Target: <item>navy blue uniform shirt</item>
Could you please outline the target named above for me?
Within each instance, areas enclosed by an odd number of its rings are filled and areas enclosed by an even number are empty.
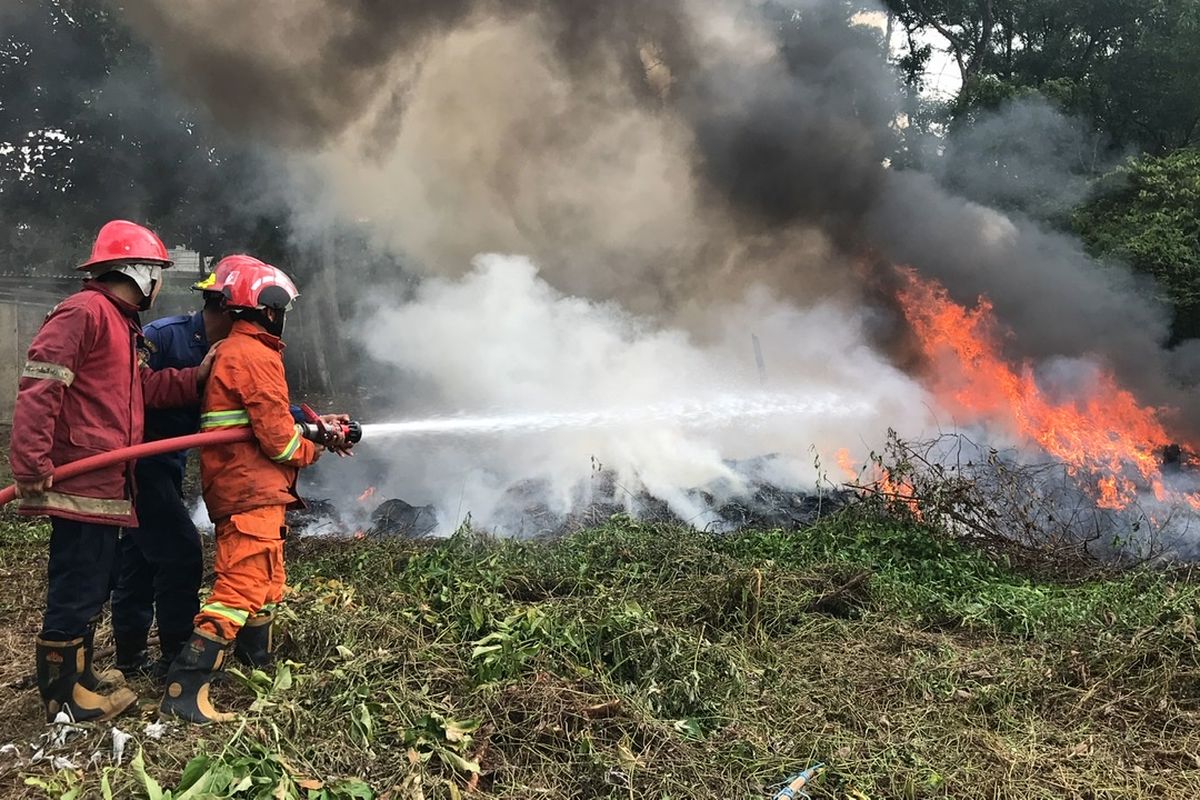
[[[201,312],[194,312],[190,314],[166,317],[147,324],[143,329],[144,351],[147,365],[152,369],[193,367],[199,365],[207,353],[209,346]],[[149,441],[192,434],[199,430],[200,407],[173,409],[145,409],[145,441]],[[183,472],[186,464],[186,450],[140,460],[143,464],[153,461]]]

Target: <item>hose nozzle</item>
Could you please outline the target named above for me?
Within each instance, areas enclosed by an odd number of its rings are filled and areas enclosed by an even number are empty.
[[[302,403],[301,408],[306,420],[298,424],[302,436],[317,444],[345,455],[354,444],[358,443],[362,437],[362,426],[358,420],[348,420],[344,422],[326,422],[308,405]]]

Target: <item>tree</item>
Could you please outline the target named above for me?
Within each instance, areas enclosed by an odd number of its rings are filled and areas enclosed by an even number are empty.
[[[270,258],[284,255],[287,232],[281,205],[270,196],[272,186],[266,162],[254,152],[227,139],[199,109],[184,103],[164,84],[150,49],[136,39],[106,5],[85,0],[33,0],[3,12],[5,24],[0,41],[0,214],[9,239],[0,241],[0,255],[17,268],[59,271],[84,249],[97,228],[110,218],[126,217],[150,224],[169,243],[216,255],[232,248],[252,249]]]
[[[1114,150],[1133,147],[1159,153],[1200,143],[1200,93],[1196,92],[1191,78],[1200,68],[1200,0],[886,0],[889,8],[913,42],[918,32],[934,32],[944,39],[959,68],[962,85],[947,114],[952,128],[969,126],[981,111],[993,110],[1013,96],[1032,89],[1060,104],[1066,111],[1083,115],[1106,134]],[[906,74],[922,64],[905,65]]]
[[[886,6],[910,35],[918,29],[932,29],[944,38],[958,67],[962,84],[969,85],[980,73],[991,54],[996,18],[996,5],[1005,0],[887,0]]]
[[[1176,311],[1174,332],[1176,340],[1200,336],[1200,149],[1181,150],[1164,157],[1146,156],[1133,161],[1102,179],[1094,197],[1076,213],[1074,227],[1094,255],[1128,262],[1135,270],[1153,276]]]

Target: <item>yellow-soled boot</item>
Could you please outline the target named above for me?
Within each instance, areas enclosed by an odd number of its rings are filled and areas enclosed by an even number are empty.
[[[100,722],[114,718],[136,702],[136,695],[125,687],[107,695],[102,695],[86,687],[82,680],[88,661],[84,636],[70,641],[51,641],[40,638],[36,640],[38,687],[46,709],[47,721],[52,722],[61,711],[74,722]]]
[[[85,661],[79,681],[80,685],[93,692],[99,693],[126,686],[126,679],[122,671],[115,669],[97,671],[94,666],[94,650],[95,620],[88,627],[83,637]]]
[[[216,711],[209,698],[210,685],[215,675],[223,669],[231,641],[197,628],[169,667],[166,678],[166,689],[160,705],[160,713],[199,724],[226,722],[235,718],[235,714]]]

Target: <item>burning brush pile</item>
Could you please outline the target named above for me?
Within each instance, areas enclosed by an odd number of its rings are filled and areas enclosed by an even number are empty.
[[[939,283],[921,278],[913,269],[903,269],[897,298],[919,346],[927,383],[940,412],[949,413],[954,432],[921,442],[906,442],[892,432],[885,456],[872,455],[872,469],[856,472],[847,450],[838,454],[843,474],[862,494],[880,499],[896,509],[967,535],[1044,546],[1083,548],[1094,556],[1150,557],[1168,555],[1192,559],[1200,552],[1195,536],[1200,527],[1200,486],[1192,447],[1179,444],[1163,422],[1170,410],[1144,406],[1108,372],[1090,363],[1063,364],[1057,373],[1039,374],[1029,362],[1014,364],[1002,357],[1003,330],[993,317],[991,303],[982,296],[973,309],[955,303]]]
[[[594,463],[590,477],[574,487],[569,503],[554,509],[545,499],[554,493],[546,479],[519,480],[506,487],[482,524],[503,519],[502,533],[521,537],[552,537],[602,523],[616,514],[722,533],[747,528],[802,529],[852,503],[873,503],[883,512],[915,518],[963,537],[1105,558],[1196,557],[1200,550],[1193,541],[1200,524],[1200,490],[1191,447],[1179,444],[1167,427],[1168,410],[1143,405],[1108,372],[1091,360],[1078,359],[1036,369],[1031,362],[1009,360],[1003,354],[1005,335],[986,297],[969,307],[953,302],[945,288],[905,267],[896,296],[920,356],[922,380],[944,431],[932,437],[910,438],[891,430],[882,452],[860,453],[846,446],[816,460],[820,478],[802,490],[776,481],[781,453],[725,462],[737,485],[725,481],[659,496],[642,485],[624,482],[619,473]],[[294,521],[305,534],[371,537],[444,535],[471,516],[467,508],[452,525],[435,505],[414,505],[400,498],[380,498],[370,485],[349,510],[318,499]]]

